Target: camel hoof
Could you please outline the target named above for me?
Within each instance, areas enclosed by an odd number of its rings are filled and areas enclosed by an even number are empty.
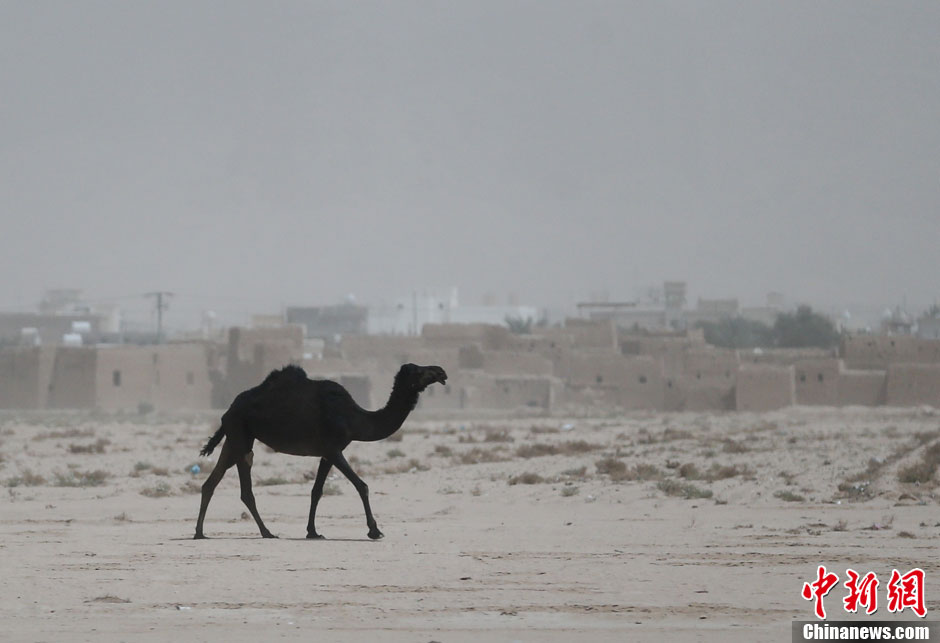
[[[383,539],[384,535],[382,532],[377,529],[373,530],[369,530],[368,537],[373,540]]]
[[[325,536],[315,533],[312,534],[308,533],[306,537],[307,539],[316,540],[325,540]]]
[[[276,539],[279,537],[269,532],[266,533],[262,533],[263,538],[271,538]]]
[[[204,539],[208,539],[203,534],[199,533],[198,533],[194,535],[193,539],[195,540]]]

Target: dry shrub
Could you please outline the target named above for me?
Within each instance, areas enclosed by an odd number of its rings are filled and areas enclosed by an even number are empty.
[[[529,428],[530,433],[535,434],[556,434],[561,432],[557,427],[539,426],[534,425]]]
[[[561,495],[564,497],[568,497],[576,495],[579,493],[579,487],[575,486],[566,486],[561,489]]]
[[[552,444],[538,443],[523,445],[517,448],[516,455],[525,458],[539,457],[553,455],[572,455],[579,454],[601,449],[600,445],[589,443],[583,440],[576,440],[561,443],[557,445]]]
[[[454,454],[451,448],[445,445],[436,445],[433,454],[438,455],[445,457],[450,457]]]
[[[156,486],[144,488],[140,492],[140,494],[150,498],[166,497],[172,495],[172,491],[169,484],[164,481],[160,481]]]
[[[524,484],[537,484],[546,482],[546,479],[537,473],[527,472],[509,478],[508,483],[509,485]]]
[[[596,463],[598,473],[609,475],[611,480],[616,482],[625,481],[641,481],[662,479],[664,473],[655,466],[645,463],[638,463],[632,467],[628,468],[625,463],[615,458],[605,458]]]
[[[59,473],[55,474],[54,486],[61,487],[79,487],[102,486],[111,475],[106,471],[99,469],[92,471],[71,471],[65,474]]]
[[[661,439],[662,442],[687,439],[691,439],[694,437],[691,431],[683,429],[677,429],[669,427],[663,433]]]
[[[429,466],[425,465],[415,458],[413,458],[405,462],[400,460],[397,464],[386,466],[381,472],[388,474],[396,474],[430,470]]]
[[[293,482],[279,475],[273,476],[256,480],[255,483],[258,486],[274,486],[281,485],[290,484]]]
[[[40,441],[50,439],[81,438],[94,437],[95,433],[94,429],[87,429],[72,428],[68,429],[41,432],[35,435],[31,440]]]
[[[742,443],[729,438],[723,441],[723,452],[730,453],[736,454],[749,452],[750,448]]]
[[[509,435],[509,431],[505,429],[498,430],[488,428],[483,439],[484,442],[499,442],[503,443],[508,442],[514,442],[514,438]]]
[[[682,497],[686,499],[711,498],[713,494],[711,490],[701,488],[687,482],[680,482],[673,479],[662,480],[657,484],[657,488],[670,496]]]
[[[456,461],[461,464],[475,464],[497,462],[505,461],[509,459],[503,452],[502,448],[498,447],[487,449],[475,447],[456,456]]]
[[[395,448],[388,451],[386,455],[390,458],[404,457],[405,453],[399,449]]]
[[[563,476],[583,480],[586,474],[587,466],[580,466],[582,467],[573,468],[565,470],[560,474]]]
[[[612,475],[625,472],[627,468],[625,463],[619,459],[608,457],[596,462],[596,466],[598,474],[608,474]]]
[[[74,443],[69,445],[69,452],[75,454],[92,453],[97,454],[101,454],[105,453],[105,447],[111,444],[111,440],[104,438],[100,438],[93,443],[84,445]]]
[[[929,482],[933,477],[937,467],[936,463],[932,462],[921,461],[899,470],[898,477],[899,481],[903,483],[914,483],[921,484]]]
[[[30,469],[25,469],[20,475],[7,479],[6,484],[7,487],[27,486],[40,486],[45,485],[47,481],[43,475],[33,473]]]
[[[690,480],[698,480],[704,477],[697,467],[694,463],[684,463],[678,469],[678,473],[679,477]]]
[[[804,496],[800,495],[788,490],[782,490],[774,493],[774,497],[783,500],[787,502],[802,502],[806,500]]]

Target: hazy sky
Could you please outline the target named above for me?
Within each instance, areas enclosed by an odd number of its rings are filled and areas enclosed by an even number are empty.
[[[811,302],[931,303],[940,295],[940,2],[716,2],[244,2],[57,2],[1,0],[0,13],[0,309],[30,309],[47,287],[80,287],[93,299],[170,289],[194,306],[276,313],[282,304],[332,304],[351,292],[361,301],[391,301],[416,289],[459,286],[463,302],[476,303],[485,292],[539,304],[569,303],[603,290],[618,300],[667,279],[687,280],[691,297],[734,297],[758,305],[771,290]]]

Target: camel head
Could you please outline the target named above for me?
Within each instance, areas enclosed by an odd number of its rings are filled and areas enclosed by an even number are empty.
[[[428,386],[436,382],[446,385],[447,373],[439,366],[434,365],[428,366],[421,366],[409,363],[403,365],[396,376],[396,384],[400,384],[405,386],[410,389],[420,392],[425,390]]]

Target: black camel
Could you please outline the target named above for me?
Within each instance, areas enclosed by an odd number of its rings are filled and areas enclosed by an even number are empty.
[[[306,538],[322,538],[315,529],[315,514],[328,473],[334,465],[354,484],[362,500],[371,539],[382,538],[370,508],[367,486],[352,469],[342,452],[353,441],[375,441],[387,438],[398,430],[417,403],[419,394],[433,382],[446,383],[447,375],[441,367],[404,364],[397,373],[389,400],[381,410],[367,412],[357,404],[343,386],[331,380],[310,380],[302,367],[290,366],[271,372],[261,384],[238,395],[221,419],[221,425],[202,450],[200,455],[209,455],[225,437],[225,441],[215,467],[203,485],[200,509],[194,539],[204,538],[203,525],[207,508],[216,487],[231,465],[237,466],[242,499],[256,522],[264,539],[276,537],[265,526],[257,510],[251,484],[252,449],[255,438],[280,453],[321,457],[313,489]]]

